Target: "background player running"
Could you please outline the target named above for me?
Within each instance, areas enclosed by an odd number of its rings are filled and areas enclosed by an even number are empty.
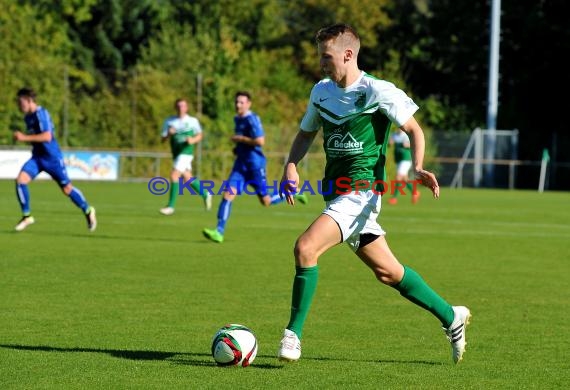
[[[15,231],[22,231],[35,222],[34,218],[31,213],[30,196],[28,185],[40,172],[45,172],[51,176],[53,180],[57,182],[64,194],[68,196],[75,205],[81,209],[85,216],[89,231],[93,232],[96,228],[97,224],[95,209],[89,205],[81,191],[72,185],[67,173],[60,148],[55,137],[55,128],[48,110],[36,103],[36,93],[31,88],[22,88],[17,93],[18,105],[21,112],[25,114],[24,119],[26,126],[26,133],[15,131],[13,135],[14,140],[20,142],[27,142],[32,144],[32,156],[22,167],[16,179],[16,194],[22,213],[22,218],[15,227]]]
[[[235,144],[234,153],[236,157],[231,173],[226,183],[229,183],[229,189],[224,191],[223,198],[219,206],[217,217],[218,221],[217,227],[213,229],[207,228],[203,229],[203,235],[210,240],[219,243],[223,243],[226,224],[230,216],[233,201],[237,195],[242,193],[247,185],[253,186],[262,205],[267,206],[283,202],[283,198],[277,193],[272,196],[268,194],[266,183],[266,158],[262,150],[265,140],[265,136],[261,121],[258,115],[251,111],[251,95],[246,91],[238,91],[235,95],[235,106],[236,114],[234,118],[235,132],[231,139]],[[307,203],[308,199],[305,194],[296,194],[295,198],[301,203]]]

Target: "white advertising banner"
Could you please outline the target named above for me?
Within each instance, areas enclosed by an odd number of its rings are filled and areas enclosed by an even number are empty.
[[[109,152],[67,151],[63,151],[64,162],[70,179],[87,180],[118,180],[119,153]],[[31,156],[31,151],[12,151],[0,150],[0,179],[15,179],[20,171],[23,165]],[[48,179],[51,177],[42,171],[35,179]]]
[[[24,163],[31,157],[31,152],[27,151],[0,151],[0,179],[15,179]],[[48,178],[50,177],[46,175]]]

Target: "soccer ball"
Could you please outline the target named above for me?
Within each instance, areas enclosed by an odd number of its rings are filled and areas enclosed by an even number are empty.
[[[214,359],[219,366],[237,366],[248,367],[254,360],[258,350],[258,346],[256,337],[252,330],[241,324],[227,324],[217,331],[212,340],[211,352]]]

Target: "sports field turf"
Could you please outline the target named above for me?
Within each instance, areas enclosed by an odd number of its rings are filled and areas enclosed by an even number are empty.
[[[400,261],[413,267],[452,304],[468,305],[473,314],[464,361],[456,367],[451,363],[450,349],[436,318],[400,297],[396,291],[378,283],[368,269],[344,246],[335,247],[320,259],[320,278],[315,300],[305,327],[301,362],[283,365],[275,357],[282,331],[288,320],[293,267],[292,248],[296,238],[320,212],[323,202],[315,195],[308,206],[290,207],[284,204],[263,209],[252,195],[236,199],[223,245],[211,243],[202,238],[201,229],[215,226],[218,195],[214,199],[214,210],[205,213],[200,197],[180,196],[175,216],[165,217],[157,213],[167,200],[150,194],[145,183],[75,183],[97,209],[99,228],[90,235],[81,214],[51,181],[33,182],[30,187],[35,224],[19,234],[12,231],[20,216],[12,181],[0,181],[0,389],[34,388],[115,389],[129,388],[240,389],[327,389],[331,388],[410,389],[524,389],[568,388],[570,381],[570,194],[518,191],[442,189],[441,200],[433,201],[424,189],[421,201],[413,207],[405,196],[396,207],[384,203],[380,223],[388,233],[387,239]],[[210,341],[217,328],[229,322],[245,324],[256,332],[260,346],[254,365],[246,368],[217,368],[210,355]]]

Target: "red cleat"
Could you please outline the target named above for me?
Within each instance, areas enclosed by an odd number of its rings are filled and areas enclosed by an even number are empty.
[[[397,198],[393,197],[391,198],[389,198],[388,203],[392,205],[398,204],[396,203],[398,202]]]
[[[416,204],[419,200],[421,194],[419,193],[421,192],[416,192],[412,194],[412,196],[411,201],[412,199],[412,204]]]

